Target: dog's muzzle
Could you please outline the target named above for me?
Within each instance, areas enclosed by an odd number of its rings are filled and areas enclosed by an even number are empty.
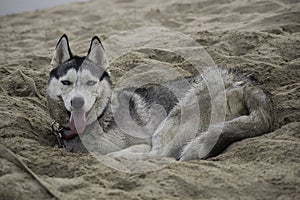
[[[85,104],[84,98],[80,97],[75,97],[71,99],[71,103],[72,109],[70,119],[70,128],[72,131],[72,132],[80,134],[84,132],[86,125],[86,112],[82,109],[84,106],[84,102]]]

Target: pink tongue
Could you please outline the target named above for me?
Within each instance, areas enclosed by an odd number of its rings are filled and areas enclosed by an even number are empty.
[[[73,133],[77,133],[80,134],[84,132],[86,125],[86,113],[84,112],[71,112],[70,123],[70,129],[71,129]]]

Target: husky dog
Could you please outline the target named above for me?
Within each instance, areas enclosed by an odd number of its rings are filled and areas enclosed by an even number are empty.
[[[272,101],[269,94],[253,84],[249,77],[223,68],[215,69],[221,74],[224,84],[225,108],[226,112],[224,122],[216,121],[211,127],[212,110],[212,104],[220,104],[219,97],[222,92],[209,93],[209,89],[206,85],[203,76],[196,76],[185,79],[193,86],[180,90],[178,96],[174,96],[169,89],[158,84],[141,88],[130,88],[114,92],[108,68],[108,63],[102,43],[98,37],[93,37],[86,57],[74,56],[71,52],[67,36],[63,35],[56,46],[51,64],[53,68],[48,82],[47,97],[50,115],[59,125],[59,131],[62,136],[64,147],[73,152],[95,151],[101,154],[131,158],[130,155],[134,155],[136,159],[142,159],[162,156],[173,157],[181,161],[193,159],[203,159],[217,155],[234,142],[247,138],[261,135],[272,130],[274,121]],[[128,117],[143,129],[142,133],[134,133],[134,129],[130,130],[131,125],[127,121]],[[167,83],[175,88],[181,81],[175,80]],[[194,116],[192,110],[197,107],[199,108],[199,116]],[[182,113],[182,107],[186,108],[185,114]],[[122,123],[118,123],[116,119],[121,119]],[[111,97],[115,92],[115,98]],[[129,102],[127,106],[123,103]],[[216,135],[216,131],[221,133]]]

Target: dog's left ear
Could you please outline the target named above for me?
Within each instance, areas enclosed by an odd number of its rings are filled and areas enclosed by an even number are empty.
[[[88,53],[87,58],[95,64],[100,67],[105,69],[108,67],[108,63],[104,49],[102,44],[100,40],[97,36],[94,36],[91,41],[90,47]]]

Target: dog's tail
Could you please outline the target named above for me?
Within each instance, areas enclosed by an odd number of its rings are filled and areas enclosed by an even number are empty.
[[[258,87],[246,87],[245,90],[245,98],[246,104],[249,114],[238,117],[226,122],[222,125],[223,127],[220,135],[213,134],[214,128],[212,128],[205,132],[200,134],[185,146],[181,154],[180,159],[181,161],[193,159],[204,159],[215,156],[225,150],[228,146],[234,142],[268,133],[274,129],[274,113],[273,102],[269,93],[265,91]],[[215,127],[216,128],[221,125],[216,124]]]

